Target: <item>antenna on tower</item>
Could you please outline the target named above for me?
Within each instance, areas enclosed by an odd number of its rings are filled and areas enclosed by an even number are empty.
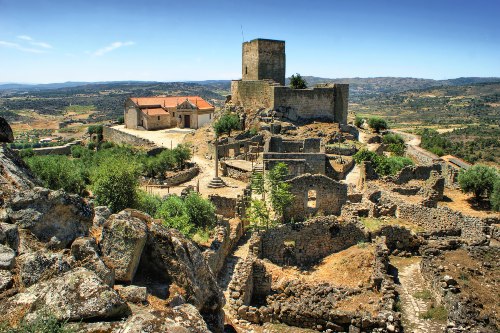
[[[242,41],[242,42],[246,41],[244,39],[243,28],[241,24]]]

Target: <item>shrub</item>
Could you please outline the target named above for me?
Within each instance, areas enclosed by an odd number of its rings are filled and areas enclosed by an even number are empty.
[[[68,192],[79,194],[81,194],[85,188],[85,183],[81,168],[78,164],[64,156],[56,155],[50,155],[46,156],[35,156],[24,159],[32,171],[41,181],[43,186],[55,190],[63,189]]]
[[[239,117],[235,114],[225,113],[227,114],[222,115],[220,119],[215,122],[214,121],[213,127],[217,136],[219,136],[225,133],[227,133],[229,137],[231,135],[231,131],[240,129],[240,121]]]
[[[354,156],[353,154],[353,158],[357,164],[361,164],[361,162],[366,161],[373,162],[375,168],[379,163],[380,158],[381,160],[381,156],[380,156],[374,152],[370,151],[367,149],[360,149]]]
[[[385,120],[381,118],[377,117],[372,117],[368,119],[368,125],[377,133],[381,132],[380,131],[388,128],[388,126]]]
[[[173,157],[178,168],[182,169],[187,161],[191,158],[192,155],[189,146],[181,144],[174,148],[172,152],[173,153]]]
[[[142,190],[137,190],[137,199],[134,208],[140,210],[149,214],[149,215],[154,217],[157,213],[158,210],[162,203],[160,196],[150,194]]]
[[[194,226],[189,220],[189,216],[183,201],[179,196],[175,195],[171,195],[163,201],[158,209],[155,217],[163,220],[163,224],[167,227],[176,229],[186,236],[191,237],[196,231]]]
[[[87,131],[88,131],[89,134],[95,134],[102,135],[103,131],[103,126],[101,125],[93,125],[89,126]]]
[[[255,229],[268,228],[270,227],[270,223],[271,221],[269,217],[269,212],[266,204],[264,201],[260,200],[253,199],[249,208],[248,215],[249,222],[251,227]]]
[[[186,212],[189,218],[190,223],[194,225],[198,229],[203,229],[212,228],[216,225],[215,207],[211,202],[206,199],[202,198],[200,194],[196,192],[192,191],[185,197],[184,201]]]
[[[307,82],[302,77],[300,74],[296,73],[290,77],[290,87],[293,89],[303,89],[307,88]]]
[[[407,166],[413,165],[412,160],[408,158],[399,156],[393,156],[389,157],[385,157],[381,158],[379,163],[376,167],[376,172],[380,175],[384,176],[389,175],[394,175],[402,169]]]
[[[26,149],[22,149],[18,152],[20,157],[23,158],[31,157],[35,156],[34,150],[32,148],[28,148]]]
[[[483,165],[478,164],[473,166],[466,170],[459,173],[458,180],[460,186],[463,192],[468,193],[473,193],[476,199],[480,199],[482,195],[490,195],[493,191],[494,186],[497,181],[499,177],[498,172],[494,167],[490,167]]]
[[[293,195],[290,191],[290,184],[286,183],[285,181],[288,175],[288,167],[285,163],[281,162],[273,167],[267,174],[267,179],[270,185],[270,197],[271,205],[274,211],[278,217],[282,217],[284,212],[285,208],[291,204],[293,200]]]
[[[137,197],[137,188],[140,168],[136,163],[132,162],[125,157],[112,157],[106,159],[96,168],[91,176],[93,193],[96,198],[96,204],[108,206],[113,212],[117,212],[126,208],[134,207]]]
[[[43,312],[34,319],[29,321],[29,322],[24,319],[21,321],[17,327],[11,327],[6,323],[0,323],[0,333],[72,333],[76,331],[67,327],[67,321],[58,321],[56,317],[48,312]]]
[[[355,119],[354,123],[356,127],[360,128],[362,125],[364,120],[365,119],[359,116],[356,116]]]
[[[123,124],[124,122],[124,116],[119,116],[117,119],[117,123],[119,124]]]
[[[448,317],[448,312],[444,306],[441,305],[437,306],[432,306],[424,313],[420,316],[424,319],[442,321],[446,321]]]

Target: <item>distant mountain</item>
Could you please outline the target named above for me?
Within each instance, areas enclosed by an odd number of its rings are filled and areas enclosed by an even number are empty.
[[[350,84],[350,93],[352,97],[384,93],[397,93],[412,90],[425,89],[443,86],[459,86],[483,83],[487,83],[500,82],[500,78],[496,77],[466,77],[444,80],[438,80],[417,78],[403,77],[345,78],[325,78],[310,76],[303,76],[310,87],[323,83],[343,83]],[[169,85],[173,84],[186,85],[192,84],[207,87],[205,88],[221,91],[230,91],[230,80],[205,80],[203,81],[187,81],[169,82],[147,81],[117,81],[95,82],[72,82],[41,84],[22,84],[14,83],[0,84],[0,91],[22,92],[23,91],[29,92],[56,89],[73,88],[84,87],[94,89],[100,87],[107,88],[142,87],[154,85]],[[287,78],[286,82],[287,86],[289,82]]]

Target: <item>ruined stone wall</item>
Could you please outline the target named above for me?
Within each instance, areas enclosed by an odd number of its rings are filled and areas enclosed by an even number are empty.
[[[178,185],[188,181],[197,176],[199,172],[199,168],[197,165],[193,165],[187,169],[176,172],[166,177],[164,181],[167,185],[172,186]]]
[[[239,140],[233,140],[220,143],[217,147],[218,153],[219,158],[228,157],[236,157],[243,154],[248,154],[250,151],[252,146],[256,145],[263,146],[263,135],[256,135],[250,138]]]
[[[272,88],[273,89],[274,101],[273,108],[283,113],[285,117],[293,121],[308,120],[314,120],[314,119],[333,122],[336,121],[334,109],[335,105],[335,88],[292,89],[288,87],[277,86]]]
[[[242,80],[259,80],[270,79],[282,85],[285,85],[285,70],[286,66],[285,45],[284,41],[261,39],[256,39],[242,44]]]
[[[272,166],[273,162],[270,160],[274,160],[277,162],[283,162],[286,164],[290,163],[289,161],[297,160],[301,160],[305,161],[303,173],[320,174],[325,174],[326,155],[321,153],[264,153],[263,157],[266,170],[269,170]],[[300,175],[299,173],[294,175]]]
[[[275,150],[271,150],[272,152],[293,153],[298,153],[303,152],[304,145],[303,141],[283,140],[281,142],[281,149]]]
[[[342,124],[347,124],[348,108],[349,88],[349,84],[335,84],[334,87],[335,87],[334,110],[334,114],[335,122]]]
[[[304,174],[287,181],[290,186],[290,191],[293,196],[293,202],[285,209],[284,216],[285,222],[293,219],[296,221],[301,221],[316,214],[327,215],[339,215],[341,211],[342,205],[346,203],[347,199],[347,185],[334,180],[323,175],[313,174]],[[310,195],[314,195],[313,199]]]
[[[405,155],[410,158],[417,162],[419,164],[426,165],[433,164],[436,159],[440,159],[438,158],[440,157],[420,147],[411,145],[406,145],[406,150]]]
[[[103,140],[108,141],[114,142],[120,144],[127,144],[131,145],[151,148],[155,147],[154,143],[148,140],[140,138],[131,134],[123,132],[111,127],[103,126]]]
[[[407,166],[400,170],[395,176],[388,178],[396,184],[403,184],[408,182],[411,180],[426,180],[430,178],[432,171],[441,172],[441,165],[437,164],[427,164],[429,165]]]
[[[303,223],[285,224],[273,229],[267,231],[261,235],[262,258],[266,258],[279,265],[290,265],[307,266],[315,263],[319,260],[333,253],[338,252],[367,239],[363,230],[363,226],[356,222],[339,223],[334,216],[328,216],[326,217],[318,217]]]
[[[273,105],[273,96],[271,84],[267,81],[235,81],[237,80],[231,82],[231,99],[234,105],[242,107],[246,109],[250,109],[271,108]]]
[[[208,196],[209,201],[214,205],[216,210],[216,214],[222,215],[227,218],[232,218],[236,216],[236,210],[237,200],[236,198],[232,198],[221,196],[216,194],[212,194]]]

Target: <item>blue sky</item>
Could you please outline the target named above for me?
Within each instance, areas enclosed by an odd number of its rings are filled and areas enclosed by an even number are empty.
[[[161,1],[153,0],[87,1],[73,0],[0,0],[0,82],[21,82],[40,83],[70,81],[143,80],[169,81],[219,79],[236,79],[241,77],[241,59],[242,25],[245,41],[258,37],[286,40],[287,76],[296,73],[332,78],[349,77],[399,76],[444,79],[465,76],[500,76],[500,0],[413,0],[322,1],[310,0],[294,1],[262,0]]]

